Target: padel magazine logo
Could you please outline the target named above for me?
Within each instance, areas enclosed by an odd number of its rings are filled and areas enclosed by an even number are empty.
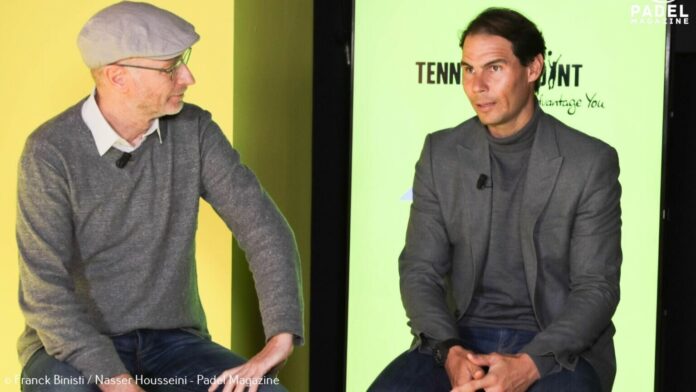
[[[689,24],[689,15],[683,4],[676,3],[676,0],[653,0],[652,3],[634,4],[630,5],[630,18],[631,24],[683,25]]]

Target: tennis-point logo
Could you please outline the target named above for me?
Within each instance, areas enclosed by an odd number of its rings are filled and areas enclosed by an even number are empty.
[[[630,19],[632,24],[655,24],[666,25],[664,24],[674,25],[689,24],[689,15],[684,8],[684,4],[677,4],[675,0],[653,0],[653,3],[643,4],[632,4],[630,7]]]
[[[537,100],[543,109],[554,114],[564,112],[568,115],[572,116],[578,113],[591,111],[595,112],[604,110],[607,106],[603,97],[602,88],[591,80],[587,83],[584,71],[585,63],[571,53],[565,57],[558,51],[547,50],[544,69],[540,79],[540,88],[537,94]],[[593,67],[592,62],[588,66]]]

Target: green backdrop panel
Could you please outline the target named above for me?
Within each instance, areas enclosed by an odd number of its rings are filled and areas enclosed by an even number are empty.
[[[461,88],[457,66],[462,56],[457,42],[460,33],[474,16],[492,4],[484,0],[418,2],[393,0],[355,0],[355,53],[350,266],[347,377],[347,392],[364,391],[380,371],[397,355],[408,348],[411,340],[399,294],[397,259],[403,245],[410,203],[409,194],[416,162],[426,134],[458,124],[474,114]],[[661,158],[665,25],[633,22],[630,11],[636,0],[567,2],[519,0],[495,3],[522,12],[538,25],[547,40],[546,77],[538,95],[543,109],[571,126],[598,137],[618,149],[621,167],[624,262],[622,272],[622,299],[615,316],[618,369],[615,391],[647,391],[653,389]]]

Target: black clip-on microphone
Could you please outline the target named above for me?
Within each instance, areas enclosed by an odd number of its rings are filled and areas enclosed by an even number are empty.
[[[486,186],[488,180],[488,176],[485,174],[480,174],[479,178],[478,178],[476,183],[476,187],[478,190],[482,190],[483,188],[487,188],[492,186]]]
[[[121,156],[115,163],[116,167],[120,169],[124,168],[132,157],[132,154],[125,152],[121,155]]]

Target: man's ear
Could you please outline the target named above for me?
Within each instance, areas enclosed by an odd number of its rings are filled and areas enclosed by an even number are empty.
[[[103,67],[102,73],[103,83],[107,84],[112,88],[123,91],[123,90],[127,89],[129,75],[124,68],[116,65],[107,65]]]
[[[539,54],[533,58],[531,62],[527,66],[528,78],[528,82],[534,83],[540,78],[544,68],[544,58],[542,54]]]

